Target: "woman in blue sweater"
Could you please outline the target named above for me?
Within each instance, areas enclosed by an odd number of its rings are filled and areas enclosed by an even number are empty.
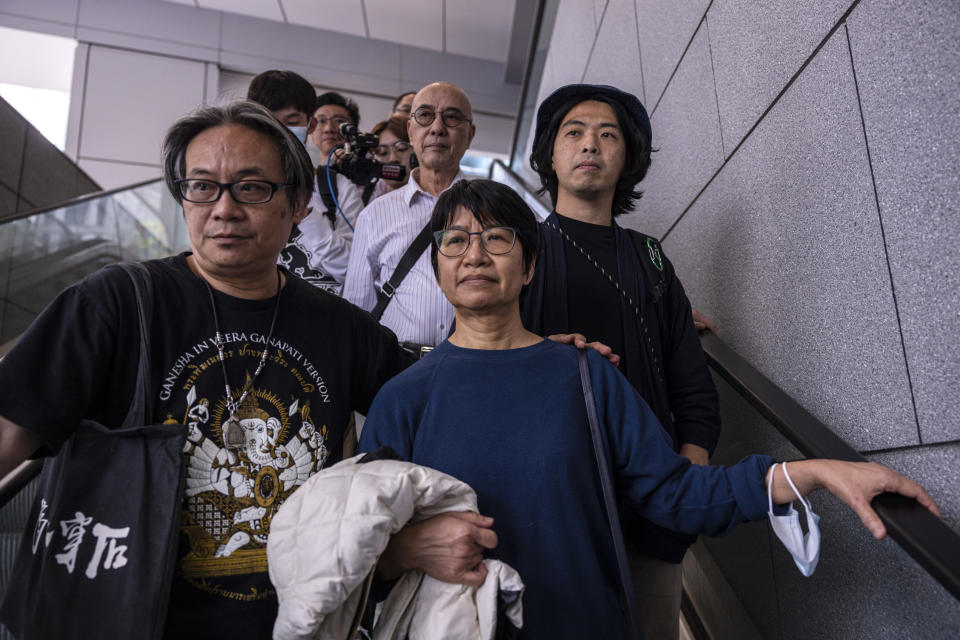
[[[384,386],[373,403],[360,442],[361,451],[390,446],[406,460],[441,470],[469,484],[477,493],[481,514],[450,514],[408,527],[394,537],[377,570],[386,580],[414,567],[445,581],[479,586],[485,577],[482,556],[501,559],[517,569],[525,582],[523,638],[625,638],[618,573],[594,458],[574,347],[544,339],[523,329],[519,307],[520,291],[532,276],[537,250],[537,220],[521,198],[508,187],[488,181],[460,182],[440,197],[431,220],[435,239],[430,256],[440,287],[456,310],[456,329],[447,341]],[[674,452],[651,410],[617,369],[596,352],[589,351],[590,376],[619,495],[629,498],[641,515],[671,530],[721,536],[739,523],[764,518],[768,511],[767,474],[772,473],[772,502],[787,503],[795,498],[781,471],[771,472],[772,457],[749,456],[730,468],[696,466]],[[884,466],[808,459],[790,463],[789,474],[803,495],[823,486],[851,505],[876,538],[885,535],[884,526],[868,504],[881,491],[896,491],[916,498],[936,514],[938,509],[922,487]]]

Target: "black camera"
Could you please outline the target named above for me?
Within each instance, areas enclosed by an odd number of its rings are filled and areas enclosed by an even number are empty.
[[[407,170],[403,165],[381,163],[369,157],[371,150],[379,146],[379,139],[376,135],[359,131],[355,125],[348,123],[341,123],[339,130],[344,141],[343,146],[345,152],[338,162],[338,171],[349,178],[353,183],[362,186],[373,183],[382,178],[389,180],[402,180]]]

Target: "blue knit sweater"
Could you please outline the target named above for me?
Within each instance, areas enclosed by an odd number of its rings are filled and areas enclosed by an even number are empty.
[[[440,470],[468,483],[478,494],[480,513],[493,517],[500,544],[486,556],[501,559],[518,570],[525,583],[523,638],[625,638],[625,625],[619,604],[620,585],[591,442],[574,348],[545,340],[527,348],[499,351],[462,349],[447,342],[387,383],[373,402],[360,441],[361,452],[389,445],[404,459]],[[773,460],[765,456],[750,456],[731,468],[693,466],[673,451],[667,436],[644,401],[617,370],[592,350],[588,356],[600,421],[603,426],[619,493],[635,504],[638,512],[655,523],[679,531],[720,536],[742,521],[763,518],[768,507],[763,477]]]

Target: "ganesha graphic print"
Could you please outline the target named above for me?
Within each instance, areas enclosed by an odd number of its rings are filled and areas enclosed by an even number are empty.
[[[327,414],[322,405],[330,403],[330,389],[318,370],[299,349],[280,338],[271,338],[265,368],[254,381],[236,414],[244,433],[244,445],[230,450],[224,446],[222,426],[228,419],[223,372],[213,336],[184,351],[164,376],[159,395],[168,422],[188,424],[189,429],[185,450],[186,475],[181,531],[189,541],[189,550],[178,559],[178,574],[202,590],[236,600],[258,600],[271,594],[255,589],[237,590],[242,575],[263,573],[267,570],[266,545],[270,522],[285,498],[322,467],[328,456],[328,427],[316,419]],[[224,353],[233,399],[238,400],[258,365],[267,337],[257,333],[229,332],[222,334]]]

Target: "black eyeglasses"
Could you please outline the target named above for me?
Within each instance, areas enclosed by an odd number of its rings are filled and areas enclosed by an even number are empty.
[[[411,147],[410,143],[400,140],[390,145],[381,145],[373,149],[372,152],[376,157],[385,157],[389,155],[391,148],[399,153],[403,153],[409,151]]]
[[[440,112],[441,120],[444,126],[451,128],[456,128],[467,122],[472,122],[462,112],[456,109],[448,109]],[[411,117],[421,126],[427,127],[433,123],[438,113],[432,108],[428,106],[421,106],[415,111]]]
[[[329,118],[322,116],[317,116],[317,123],[319,128],[324,128],[328,123],[332,123],[335,127],[335,128],[339,129],[342,124],[351,122],[349,119],[342,117],[337,116]]]
[[[210,204],[218,201],[225,189],[229,191],[231,197],[235,202],[245,204],[262,204],[270,201],[277,190],[291,188],[296,185],[257,180],[245,180],[228,183],[220,183],[215,181],[203,179],[179,179],[174,182],[179,188],[182,198],[188,202],[202,204]]]
[[[459,229],[452,229],[435,232],[434,237],[439,252],[446,257],[459,257],[467,252],[472,236],[478,236],[484,250],[493,255],[501,255],[510,252],[515,245],[517,232],[517,228],[502,226],[488,228],[478,232],[469,232]]]

